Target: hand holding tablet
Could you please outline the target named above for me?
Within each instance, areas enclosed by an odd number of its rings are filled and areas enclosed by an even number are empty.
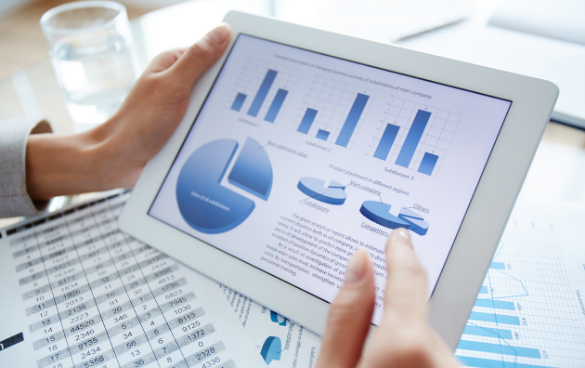
[[[324,332],[327,310],[342,286],[348,261],[359,248],[369,253],[374,268],[375,298],[372,323],[383,323],[385,286],[392,273],[386,268],[385,241],[394,228],[407,228],[411,232],[414,250],[428,276],[426,299],[430,298],[430,323],[454,349],[558,94],[556,87],[547,82],[260,17],[233,12],[224,19],[233,29],[230,51],[196,83],[183,121],[163,148],[146,167],[119,222],[122,229],[218,281],[318,333]]]

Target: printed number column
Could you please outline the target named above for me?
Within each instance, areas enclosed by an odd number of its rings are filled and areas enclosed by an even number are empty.
[[[142,270],[146,264],[161,263],[166,263],[166,255],[160,253],[126,235],[120,233],[116,235],[116,239],[124,243],[121,247],[133,255],[131,261],[134,266],[130,268],[119,268],[121,276],[128,283],[127,288],[135,307],[139,312],[139,319],[154,352],[154,357],[161,367],[188,367],[187,363],[178,346],[159,305],[152,291]],[[112,208],[112,217],[117,218],[118,214],[115,212],[122,206],[114,204]],[[149,362],[144,358],[144,365]]]
[[[111,261],[105,249],[95,222],[87,210],[82,212],[74,212],[64,217],[70,236],[72,245],[79,262],[78,266],[84,282],[76,284],[78,288],[68,291],[64,295],[64,302],[67,308],[67,319],[64,325],[74,362],[76,367],[88,368],[93,367],[118,367],[118,360],[112,346],[103,316],[105,306],[101,305],[99,295],[104,284],[117,275],[111,266]]]
[[[38,367],[52,367],[59,368],[72,367],[73,363],[70,357],[68,346],[65,339],[58,309],[56,305],[53,291],[38,244],[34,230],[30,229],[23,237],[11,241],[11,245],[19,250],[12,254],[16,265],[17,276],[19,274],[19,283],[23,291],[22,297],[25,303],[26,313],[30,321],[29,330],[33,343],[33,348],[38,358],[37,363]],[[58,222],[52,222],[50,226],[59,226]]]
[[[118,282],[120,290],[124,292],[124,296],[120,298],[116,296],[115,302],[108,312],[109,323],[122,333],[111,337],[116,352],[119,356],[121,366],[137,368],[148,367],[161,367],[153,351],[152,342],[147,333],[148,329],[147,322],[162,323],[156,314],[150,311],[156,306],[148,296],[149,294],[144,287],[144,281],[140,278],[139,268],[135,261],[122,233],[117,229],[117,219],[108,208],[104,207],[98,211],[94,211],[93,215],[119,278]]]

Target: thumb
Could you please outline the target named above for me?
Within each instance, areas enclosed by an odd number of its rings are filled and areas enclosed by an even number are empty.
[[[229,43],[231,30],[227,24],[222,24],[212,30],[194,44],[186,49],[168,71],[176,78],[176,80],[192,86],[198,78],[214,64],[221,56]]]
[[[319,368],[331,367],[344,368],[354,368],[362,355],[363,346],[369,330],[375,301],[374,277],[373,268],[367,253],[363,250],[358,250],[348,264],[344,282],[337,296],[332,304],[329,312],[321,349],[317,366]]]

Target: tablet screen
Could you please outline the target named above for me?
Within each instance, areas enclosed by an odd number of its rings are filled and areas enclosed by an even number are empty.
[[[430,297],[444,265],[511,103],[505,100],[245,35],[239,35],[192,126],[149,211],[149,215],[326,301],[332,301],[342,283],[347,263],[356,249],[363,248],[369,253],[376,273],[377,300],[373,323],[381,320],[386,273],[384,250],[386,239],[393,228],[402,227],[410,230],[416,252],[428,273]]]

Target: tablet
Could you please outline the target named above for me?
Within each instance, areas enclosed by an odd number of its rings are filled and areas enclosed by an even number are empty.
[[[343,281],[346,264],[359,247],[369,252],[376,273],[377,297],[372,324],[379,324],[383,316],[383,295],[386,279],[384,247],[388,236],[395,227],[409,228],[417,255],[427,271],[431,325],[455,348],[559,92],[551,83],[404,49],[233,11],[224,18],[233,30],[231,45],[221,60],[195,84],[186,116],[165,146],[146,166],[119,221],[122,230],[313,331],[322,334],[329,305]]]

